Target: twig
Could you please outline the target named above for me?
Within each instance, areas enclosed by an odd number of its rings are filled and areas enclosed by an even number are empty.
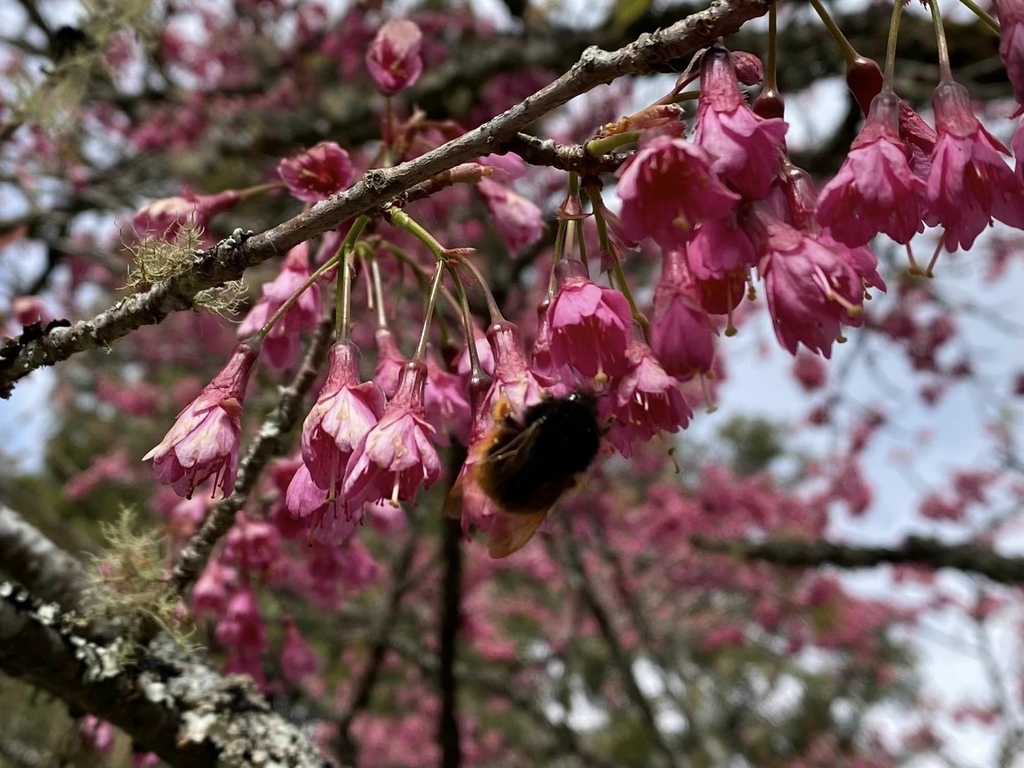
[[[936,569],[950,568],[987,577],[994,581],[1011,585],[1024,584],[1024,558],[999,555],[988,548],[973,544],[948,544],[932,538],[910,537],[899,547],[859,547],[820,541],[809,541],[794,539],[774,539],[762,542],[735,539],[717,540],[703,536],[693,536],[690,542],[698,548],[710,552],[730,555],[744,560],[760,560],[786,566],[809,567],[828,565],[852,569],[873,567],[884,564],[921,565]]]
[[[461,584],[462,580],[461,521],[446,519],[444,523],[442,549],[444,566],[438,652],[441,707],[439,722],[438,738],[442,753],[441,768],[459,768],[462,759],[457,709],[457,683],[454,670],[456,658],[458,628],[461,622]]]
[[[586,764],[602,768],[612,768],[616,764],[597,753],[591,751],[581,742],[578,734],[564,721],[554,722],[533,698],[522,693],[505,678],[487,674],[483,669],[461,670],[458,676],[461,684],[474,686],[488,693],[504,697],[513,704],[517,711],[525,714],[542,727],[551,730],[565,751],[575,754]],[[434,657],[415,644],[396,636],[391,646],[397,654],[417,665],[425,676],[434,677],[437,673],[437,664]]]
[[[574,534],[568,527],[559,538],[565,541],[564,549],[570,570],[580,594],[597,623],[601,635],[609,649],[613,661],[628,695],[640,712],[655,745],[664,755],[671,766],[679,766],[676,752],[666,741],[664,735],[658,725],[650,702],[640,688],[635,676],[632,662],[616,631],[611,615],[598,596],[589,578]]]
[[[414,558],[417,544],[420,538],[420,525],[413,525],[404,544],[391,569],[393,576],[392,587],[385,607],[372,636],[368,661],[361,674],[354,682],[350,699],[337,723],[336,749],[340,759],[346,763],[355,764],[356,746],[352,739],[350,731],[355,717],[369,704],[372,692],[378,680],[387,651],[391,645],[392,632],[398,617],[398,610],[403,596],[418,581],[407,578]]]

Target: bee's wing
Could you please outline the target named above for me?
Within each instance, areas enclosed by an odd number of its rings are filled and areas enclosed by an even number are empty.
[[[445,517],[455,519],[461,519],[464,497],[464,487],[465,475],[461,474],[450,489],[443,503],[443,513]]]
[[[523,547],[533,536],[547,515],[548,509],[540,512],[525,514],[510,514],[500,511],[495,514],[489,533],[488,551],[491,558],[500,559],[509,556]]]

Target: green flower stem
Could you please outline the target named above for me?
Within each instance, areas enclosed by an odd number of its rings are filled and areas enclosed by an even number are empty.
[[[383,291],[378,260],[374,257],[370,257],[369,262],[372,279],[373,297],[376,307],[378,329],[386,329],[388,326],[386,312],[384,306]]]
[[[386,211],[386,215],[391,224],[405,230],[424,243],[438,261],[446,259],[446,250],[428,231],[401,209],[391,208]]]
[[[280,189],[285,187],[284,182],[272,182],[258,185],[256,185],[238,191],[240,199],[244,200],[269,191]]]
[[[264,340],[275,325],[294,304],[302,294],[326,272],[338,263],[340,252],[330,258],[307,278],[302,284],[281,306],[268,320],[256,335],[260,343]]]
[[[600,191],[597,187],[589,186],[584,189],[590,200],[597,230],[599,242],[599,247],[602,253],[610,253],[614,258],[614,252],[608,235],[607,224],[603,215],[604,209],[603,202]]]
[[[899,23],[903,6],[903,0],[894,0],[893,11],[891,18],[889,33],[888,37],[882,93],[892,93],[893,89],[892,87],[894,76],[895,59],[898,36]]]
[[[839,28],[823,5],[820,0],[810,0],[811,5],[817,13],[839,47],[847,66],[852,65],[860,56]],[[903,0],[895,0],[899,3]]]
[[[641,135],[641,131],[629,131],[600,138],[591,140],[585,145],[585,150],[587,154],[593,157],[600,157],[622,146],[635,143]]]
[[[461,258],[459,263],[468,269],[480,287],[483,292],[491,324],[501,323],[506,321],[487,283],[479,269],[469,258]]]
[[[464,286],[455,266],[449,263],[447,268],[455,285],[456,293],[461,310],[461,314],[467,340],[467,349],[470,361],[470,381],[483,381],[486,375],[481,366],[476,345],[476,341],[471,312]]]
[[[681,104],[691,101],[695,101],[699,99],[701,94],[700,90],[695,90],[676,93],[671,93],[659,99],[658,104]]]
[[[337,274],[336,299],[336,337],[339,341],[348,340],[350,332],[351,294],[351,272],[352,254],[355,244],[370,220],[368,216],[360,216],[353,223],[339,249],[341,263]]]
[[[613,273],[617,284],[620,290],[626,298],[630,307],[632,318],[640,327],[645,343],[650,344],[650,323],[646,316],[639,308],[635,300],[621,265],[618,259],[613,259]]]
[[[578,233],[579,250],[581,260],[585,266],[589,267],[587,257],[586,245],[582,230],[582,222],[573,219],[567,220],[565,250],[571,254],[573,248],[574,238]],[[577,207],[581,208],[580,197],[579,175],[575,172],[569,172],[569,199],[576,199]]]
[[[998,35],[1000,32],[1000,24],[989,14],[972,0],[960,0],[961,3],[969,9],[994,32]]]
[[[410,269],[413,273],[420,289],[425,295],[429,292],[429,280],[427,270],[413,259],[407,252],[392,243],[385,243],[381,246],[394,256],[402,264]],[[456,315],[461,315],[461,309],[459,304],[448,289],[442,285],[441,294],[453,309]],[[447,321],[442,313],[438,318],[443,340],[447,341],[451,336]]]
[[[436,263],[429,293],[420,338],[413,359],[415,361],[424,361],[430,326],[437,297],[441,287],[441,283],[447,260],[440,257]]]
[[[566,236],[567,222],[563,220],[559,220],[555,239],[547,297],[550,300],[555,294],[557,287],[556,269],[558,264],[563,259]]]
[[[940,71],[940,84],[945,84],[954,82],[951,70],[949,59],[948,47],[943,25],[941,14],[939,10],[937,0],[932,0],[929,4],[933,25],[935,31],[938,54],[938,60]]]
[[[777,13],[776,4],[772,3],[769,8],[768,20],[769,24],[767,49],[765,66],[763,90],[774,93],[778,92],[777,77]]]

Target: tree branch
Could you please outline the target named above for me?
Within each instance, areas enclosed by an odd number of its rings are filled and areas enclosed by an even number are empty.
[[[57,602],[64,611],[81,611],[83,594],[87,586],[87,577],[84,569],[78,560],[57,546],[10,507],[0,504],[0,572],[16,581],[37,597],[47,602]]]
[[[130,665],[124,663],[126,645],[120,640],[108,645],[97,644],[79,634],[76,626],[55,604],[38,602],[25,590],[3,581],[0,585],[0,670],[54,695],[74,709],[89,712],[120,727],[138,743],[172,765],[193,768],[221,766],[268,766],[325,767],[330,765],[307,736],[273,712],[250,679],[241,676],[223,677],[161,636]]]
[[[744,560],[759,560],[792,567],[811,567],[829,565],[850,569],[869,568],[884,564],[926,566],[934,569],[949,568],[984,576],[996,582],[1013,585],[1024,584],[1024,557],[1001,556],[988,548],[973,544],[948,544],[932,538],[910,537],[899,547],[859,547],[828,542],[791,539],[774,539],[762,542],[732,539],[718,540],[702,536],[694,536],[689,540],[696,548],[709,552],[724,554]]]
[[[444,568],[442,582],[438,660],[439,670],[438,676],[441,702],[438,731],[438,738],[442,753],[441,768],[459,768],[462,761],[459,727],[457,715],[457,683],[455,673],[458,631],[461,622],[462,556],[461,546],[462,532],[461,521],[446,518],[443,522],[442,545]]]
[[[9,397],[16,382],[35,369],[55,364],[85,349],[105,347],[139,327],[159,322],[170,313],[191,308],[194,296],[201,291],[240,277],[247,269],[331,229],[360,214],[370,213],[408,188],[458,164],[502,149],[507,141],[535,121],[579,95],[625,75],[651,73],[660,62],[690,53],[722,36],[735,32],[748,20],[767,12],[767,0],[715,0],[710,7],[664,29],[640,36],[636,41],[612,53],[590,46],[573,67],[561,77],[497,117],[430,152],[392,168],[369,170],[356,185],[271,229],[250,238],[240,230],[208,251],[195,251],[190,269],[123,300],[94,318],[66,327],[51,327],[39,338],[10,339],[0,352],[0,397]]]

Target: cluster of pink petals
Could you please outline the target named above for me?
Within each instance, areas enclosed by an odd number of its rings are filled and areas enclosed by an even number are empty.
[[[691,271],[698,280],[720,279],[737,272],[745,273],[756,264],[757,255],[753,244],[745,230],[739,226],[735,215],[729,214],[720,218],[705,220],[698,229],[693,239],[685,248],[686,260]],[[684,249],[668,249],[682,251]]]
[[[321,319],[321,297],[319,285],[314,283],[309,285],[270,330],[263,343],[263,352],[269,366],[275,369],[284,370],[291,368],[298,362],[301,352],[302,335],[313,330]],[[260,331],[263,326],[296,292],[310,276],[308,252],[310,248],[307,241],[292,249],[284,261],[277,277],[262,287],[262,295],[243,320],[237,331],[238,338],[244,339]]]
[[[503,185],[489,179],[483,179],[477,183],[477,188],[485,203],[496,227],[511,256],[519,255],[524,249],[539,240],[543,233],[542,213],[536,204]]]
[[[788,124],[780,118],[764,118],[754,113],[747,104],[739,86],[731,54],[723,48],[714,47],[704,55],[701,66],[701,94],[695,122],[694,143],[706,151],[713,160],[711,168],[719,177],[748,199],[760,199],[767,196],[775,174],[777,152],[782,149]]]
[[[308,676],[316,674],[319,669],[319,661],[315,653],[302,636],[292,619],[286,618],[284,624],[284,635],[281,652],[281,670],[283,678],[287,681],[294,683],[298,683]]]
[[[1009,79],[1018,103],[1018,114],[1024,109],[1024,3],[1019,0],[994,0],[995,11],[999,22],[1000,36],[1000,55],[1005,65]]]
[[[841,324],[857,324],[864,297],[864,280],[847,260],[849,249],[836,250],[783,222],[761,208],[755,214],[759,227],[761,259],[758,268],[764,281],[769,311],[778,341],[794,355],[800,342],[810,349],[830,358],[832,344],[840,334]]]
[[[237,566],[244,571],[266,571],[278,558],[280,538],[276,528],[268,523],[256,520],[251,520],[241,512],[237,512],[234,524],[226,536],[223,558],[226,563]]]
[[[740,198],[726,187],[712,170],[713,158],[703,149],[682,139],[669,136],[658,136],[646,142],[620,170],[617,192],[622,201],[621,228],[626,237],[637,242],[650,235],[663,248],[682,247],[692,238],[695,228],[703,221],[724,216],[733,210]]]
[[[387,499],[396,504],[400,501],[412,498],[420,486],[429,488],[440,476],[439,458],[430,438],[434,430],[425,417],[423,400],[427,374],[426,367],[422,362],[412,361],[402,368],[395,397],[388,403],[380,420],[367,434],[357,447],[350,458],[342,493],[347,498],[368,501]]]
[[[675,432],[687,425],[693,413],[679,390],[679,382],[665,371],[650,348],[641,342],[633,341],[627,352],[631,367],[616,383],[613,393],[603,401],[610,405],[610,414],[616,421],[609,434],[609,439],[624,456],[629,457],[632,452],[632,442],[637,441],[647,441],[660,432]]]
[[[939,224],[944,228],[943,242],[947,250],[968,249],[993,218],[1014,227],[1024,229],[1024,186],[1002,157],[1009,152],[1002,144],[988,133],[971,111],[967,90],[957,83],[942,83],[936,89],[933,99],[938,135],[926,188],[927,222],[932,225]]]
[[[190,498],[196,487],[208,478],[213,477],[214,489],[220,488],[225,497],[230,494],[234,486],[239,452],[242,407],[248,382],[259,353],[259,347],[246,343],[239,343],[225,366],[192,403],[180,412],[175,423],[160,443],[144,456],[143,460],[153,459],[155,476],[160,483],[170,485],[178,495]]]
[[[354,170],[348,153],[336,143],[325,141],[295,156],[281,160],[278,165],[278,173],[292,196],[303,202],[316,203],[348,187],[352,179]]]
[[[653,320],[651,330],[651,347],[657,360],[668,374],[682,380],[710,370],[714,360],[716,329],[708,314],[700,304],[698,290],[687,263],[685,252],[669,250],[663,254],[662,275],[655,289]]]
[[[620,375],[629,368],[625,352],[632,337],[632,316],[627,300],[619,291],[598,286],[587,277],[585,268],[581,262],[570,260],[559,264],[561,281],[558,292],[547,310],[547,318],[550,330],[552,360],[557,368],[570,364],[582,375],[593,378],[600,373]]]
[[[902,245],[908,242],[921,228],[924,182],[914,174],[910,166],[905,147],[899,136],[899,98],[890,92],[883,92],[874,98],[864,126],[852,145],[847,157],[838,173],[822,190],[818,203],[818,218],[822,225],[829,227],[835,238],[852,247],[865,245],[881,231]]]
[[[360,383],[358,366],[360,357],[358,348],[349,341],[337,342],[329,351],[328,375],[315,403],[305,419],[301,439],[303,459],[312,481],[332,498],[339,496],[346,469],[352,453],[383,415],[386,404],[384,392],[378,384],[372,381]]]
[[[366,61],[369,72],[379,91],[386,96],[391,96],[412,85],[417,81],[423,70],[423,63],[421,55],[422,34],[419,28],[414,22],[403,19],[391,19],[382,26],[368,48]]]
[[[133,217],[132,222],[135,233],[141,239],[153,237],[172,241],[181,228],[186,225],[201,229],[206,229],[211,219],[217,214],[233,208],[241,198],[240,194],[233,190],[227,190],[213,195],[196,195],[186,191],[183,195],[154,201],[142,207]]]
[[[266,628],[255,595],[249,587],[243,587],[233,594],[227,604],[225,611],[217,625],[215,633],[219,644],[236,652],[257,654],[267,649]]]

